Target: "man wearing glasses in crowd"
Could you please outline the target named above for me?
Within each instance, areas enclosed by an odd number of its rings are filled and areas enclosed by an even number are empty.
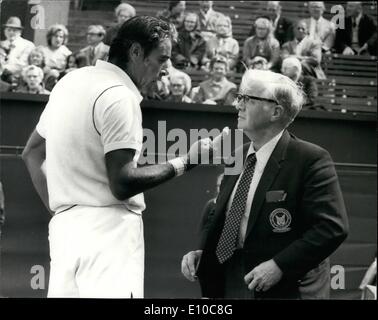
[[[235,151],[235,156],[244,158],[244,168],[240,175],[225,175],[221,185],[215,208],[203,223],[199,245],[184,256],[182,262],[182,272],[187,279],[194,281],[199,278],[203,297],[251,299],[322,299],[329,298],[330,282],[330,267],[328,258],[345,239],[348,232],[347,216],[334,165],[329,153],[321,147],[299,139],[289,133],[287,129],[301,109],[304,101],[303,94],[296,84],[286,76],[262,70],[248,70],[243,76],[239,94],[237,94],[234,104],[238,112],[238,126],[252,142]]]

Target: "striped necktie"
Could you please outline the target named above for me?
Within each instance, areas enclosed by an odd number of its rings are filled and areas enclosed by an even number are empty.
[[[254,153],[249,155],[246,161],[244,170],[241,177],[238,185],[229,211],[227,215],[219,241],[216,250],[216,255],[221,265],[233,255],[235,249],[240,227],[242,217],[245,212],[248,195],[255,169],[256,161],[256,154]]]

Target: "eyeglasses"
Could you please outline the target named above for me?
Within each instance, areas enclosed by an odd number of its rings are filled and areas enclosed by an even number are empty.
[[[272,99],[265,98],[254,96],[237,93],[236,95],[235,93],[235,99],[237,103],[239,103],[243,101],[245,103],[249,101],[249,100],[253,100],[262,101],[271,102],[277,104],[278,104],[278,102]]]

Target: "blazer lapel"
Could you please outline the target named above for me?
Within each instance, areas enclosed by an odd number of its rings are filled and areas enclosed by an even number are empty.
[[[281,138],[277,144],[269,160],[268,161],[256,190],[253,200],[249,218],[247,228],[245,239],[247,239],[248,236],[255,224],[261,209],[262,205],[264,202],[266,193],[269,189],[274,181],[281,167],[280,163],[285,159],[286,149],[290,139],[290,134],[285,130]]]

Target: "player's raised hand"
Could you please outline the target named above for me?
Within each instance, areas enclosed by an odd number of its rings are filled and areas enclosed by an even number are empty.
[[[229,127],[225,127],[220,134],[213,139],[212,147],[214,152],[221,150],[222,141],[230,134],[230,130]]]

